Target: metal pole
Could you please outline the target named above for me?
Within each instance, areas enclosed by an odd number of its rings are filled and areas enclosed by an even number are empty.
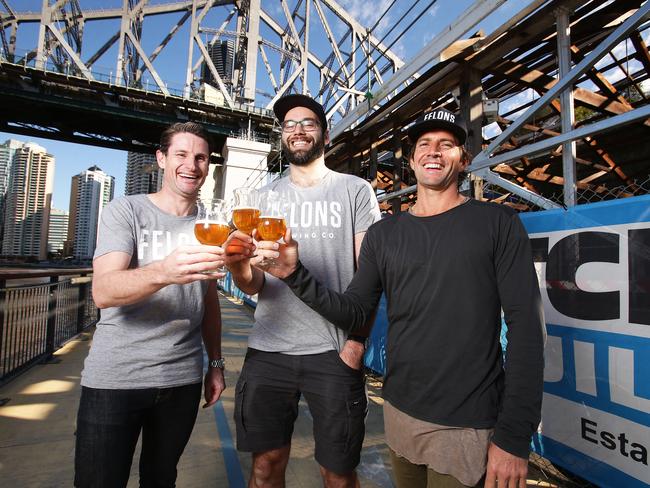
[[[560,7],[555,10],[557,22],[557,39],[559,80],[568,75],[571,69],[570,33],[569,10],[564,7]],[[575,141],[568,141],[562,145],[562,150],[564,201],[566,207],[573,207],[577,204],[576,185],[576,146]],[[560,94],[561,118],[561,127],[562,133],[570,132],[574,127],[575,118],[573,89],[573,85],[568,85]]]
[[[481,72],[474,68],[468,66],[463,68],[463,74],[459,85],[460,93],[460,109],[461,115],[467,125],[468,133],[467,139],[464,146],[471,155],[478,154],[482,149],[483,138],[482,133],[483,109],[483,93],[481,81]],[[472,174],[470,178],[470,196],[477,199],[482,199],[482,191],[483,185],[481,179],[476,175]]]
[[[4,331],[4,327],[6,304],[6,296],[7,292],[6,287],[6,280],[0,280],[0,378],[4,377],[4,360],[2,352]]]
[[[81,282],[79,285],[78,297],[77,314],[77,333],[82,333],[84,326],[83,320],[84,320],[86,300],[86,292],[88,284],[85,282]],[[83,274],[81,276],[85,278],[86,274]]]
[[[394,163],[393,170],[393,184],[392,188],[393,192],[397,191],[401,188],[402,178],[402,169],[403,151],[401,138],[399,136],[399,129],[394,129],[397,135],[393,139],[393,159]],[[401,197],[396,197],[391,201],[391,205],[393,213],[394,214],[401,212]]]
[[[378,155],[378,150],[376,146],[372,144],[370,151],[370,165],[368,173],[368,178],[376,194],[377,182],[377,177]]]
[[[56,310],[58,287],[58,275],[50,276],[50,283],[46,335],[46,340],[45,361],[48,361],[52,358],[54,350],[56,319]]]

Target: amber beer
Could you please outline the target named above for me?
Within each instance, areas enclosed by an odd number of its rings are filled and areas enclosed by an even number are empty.
[[[250,235],[257,225],[260,217],[260,209],[249,207],[241,207],[239,208],[234,208],[232,216],[234,225],[241,231]]]
[[[230,230],[229,226],[225,223],[205,222],[195,222],[194,232],[197,239],[201,244],[221,246],[225,242],[228,237]]]
[[[280,217],[261,216],[257,225],[257,229],[260,240],[271,241],[276,241],[283,237],[286,231],[286,224],[284,218]]]

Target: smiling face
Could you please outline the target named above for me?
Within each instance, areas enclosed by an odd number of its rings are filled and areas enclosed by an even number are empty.
[[[321,126],[317,114],[305,107],[295,107],[288,111],[284,119],[285,120],[301,121],[305,119],[314,119],[317,123],[316,130],[309,131],[305,131],[301,124],[297,124],[292,132],[282,132],[282,148],[286,158],[290,164],[301,166],[306,166],[324,154],[324,148],[325,144],[329,143],[329,135]]]
[[[409,162],[419,185],[432,189],[442,191],[452,187],[456,190],[459,174],[468,166],[468,161],[464,156],[462,148],[453,134],[444,130],[436,130],[422,134],[417,140]]]
[[[190,200],[195,200],[208,173],[209,149],[207,141],[193,134],[186,132],[180,132],[173,135],[166,153],[158,150],[156,154],[159,167],[164,169],[163,184],[163,190]]]

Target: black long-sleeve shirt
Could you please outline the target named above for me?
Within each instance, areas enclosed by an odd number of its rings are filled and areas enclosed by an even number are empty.
[[[344,294],[336,293],[319,284],[301,264],[285,281],[302,300],[338,327],[351,331],[363,326],[375,308],[383,290],[387,298],[388,329],[384,397],[400,410],[418,419],[449,426],[481,428],[495,428],[493,443],[515,455],[527,458],[531,436],[540,421],[543,374],[543,310],[528,236],[516,213],[507,207],[472,200],[436,216],[416,217],[408,213],[400,213],[376,223],[368,230],[361,248],[358,270]],[[508,328],[506,365],[504,369],[500,342],[501,308]]]

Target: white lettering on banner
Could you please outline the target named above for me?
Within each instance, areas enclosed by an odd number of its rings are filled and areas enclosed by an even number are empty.
[[[594,344],[576,340],[574,343],[574,356],[581,359],[580,361],[576,360],[575,364],[576,374],[576,391],[588,394],[593,396],[597,396],[595,370]]]
[[[562,350],[562,341],[560,337],[548,336],[547,339],[544,351],[545,360],[544,375],[544,382],[560,382],[563,378],[564,372],[564,368]]]
[[[639,424],[608,413],[579,404],[545,392],[543,401],[542,412],[544,427],[543,431],[545,436],[616,468],[646,483],[650,483],[650,470],[648,470],[648,439],[650,439],[650,427]]]
[[[577,392],[605,399],[610,398],[613,403],[650,414],[650,400],[635,395],[635,384],[645,380],[641,378],[636,378],[634,365],[635,351],[608,345],[607,356],[609,375],[608,382],[598,391],[596,385],[596,358],[594,343],[577,340],[573,340],[575,382],[575,388]],[[565,369],[568,365],[563,364],[563,353],[561,337],[549,336],[545,350],[545,359],[544,382],[549,383],[556,383],[565,382],[565,388],[570,384],[565,377]],[[606,339],[601,339],[601,343]]]
[[[611,399],[614,402],[627,407],[645,412],[650,412],[650,400],[638,397],[634,393],[635,378],[634,371],[634,351],[616,347],[609,347],[609,380]],[[644,381],[649,381],[646,377]]]

